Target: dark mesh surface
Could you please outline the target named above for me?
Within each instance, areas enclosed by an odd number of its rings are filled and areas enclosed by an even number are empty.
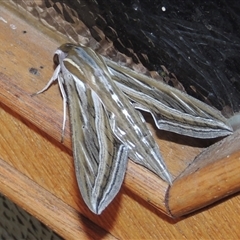
[[[61,240],[63,239],[35,218],[19,207],[7,198],[0,193],[0,240]]]
[[[240,56],[240,33],[239,29],[240,23],[240,3],[237,1],[181,1],[171,0],[167,1],[147,0],[129,1],[105,0],[89,1],[61,1],[72,7],[76,10],[80,19],[90,28],[92,36],[99,41],[101,37],[96,30],[96,27],[104,31],[107,38],[113,41],[114,45],[120,52],[133,57],[134,61],[140,61],[150,70],[157,70],[161,73],[162,70],[160,65],[164,65],[170,71],[176,74],[177,78],[183,85],[189,94],[221,110],[225,110],[237,112],[240,110],[240,72],[239,64]],[[59,0],[50,2],[59,2]],[[67,20],[67,12],[65,17]]]

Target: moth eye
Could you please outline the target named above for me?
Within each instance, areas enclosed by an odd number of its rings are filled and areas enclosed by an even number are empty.
[[[53,61],[55,65],[59,65],[59,59],[58,54],[55,54],[53,58]]]

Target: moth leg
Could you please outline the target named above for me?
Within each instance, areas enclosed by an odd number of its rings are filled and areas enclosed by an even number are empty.
[[[66,123],[66,116],[67,112],[66,114],[67,97],[66,92],[63,85],[64,80],[63,79],[61,74],[59,74],[57,79],[58,79],[59,86],[60,90],[63,100],[63,122],[62,127],[61,142],[63,142],[64,134]]]
[[[50,87],[52,83],[58,79],[58,76],[61,70],[61,66],[59,65],[58,65],[53,74],[51,78],[48,83],[44,86],[44,88],[37,92],[31,95],[32,96],[34,96],[44,92],[45,91]]]
[[[59,85],[60,90],[63,100],[63,122],[62,127],[61,142],[63,142],[64,134],[66,123],[66,112],[67,98],[66,93],[64,89],[63,83],[64,81],[61,74],[61,67],[62,66],[58,65],[55,70],[51,78],[48,83],[44,86],[44,88],[37,92],[31,95],[32,96],[34,96],[42,93],[48,89],[51,85],[53,82],[57,80]]]

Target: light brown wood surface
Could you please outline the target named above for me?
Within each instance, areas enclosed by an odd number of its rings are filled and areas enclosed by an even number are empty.
[[[239,173],[240,165],[240,155],[239,151],[240,147],[240,129],[228,137],[204,150],[194,161],[175,181],[168,193],[168,205],[172,215],[176,217],[184,215],[189,212],[192,212],[193,209],[196,210],[212,203],[217,200],[236,192],[240,191]]]
[[[2,102],[0,110],[0,160],[0,191],[12,200],[45,223],[61,235],[68,239],[96,239],[100,238],[141,239],[188,239],[195,238],[208,239],[213,238],[224,239],[236,239],[240,234],[239,225],[240,199],[238,195],[209,208],[190,216],[173,220],[165,215],[168,211],[165,205],[165,196],[168,186],[152,174],[131,162],[129,164],[124,185],[117,197],[105,212],[100,216],[96,216],[87,209],[80,196],[75,177],[71,152],[71,143],[69,129],[65,134],[64,143],[60,144],[62,121],[62,101],[56,85],[50,88],[48,92],[38,96],[32,97],[30,95],[43,87],[51,76],[53,69],[51,62],[53,53],[60,43],[51,39],[17,17],[1,6],[0,13],[1,20],[0,45],[1,43],[0,56],[1,61],[0,70],[0,101]],[[165,158],[174,176],[179,175],[202,149],[206,146],[206,141],[197,141],[193,143],[191,139],[171,134],[161,136],[158,131],[159,142]],[[30,72],[30,68],[35,68],[37,72],[36,76]],[[239,155],[234,155],[233,161],[239,160]],[[156,129],[152,129],[156,137]],[[93,221],[87,220],[82,214]],[[93,222],[101,227],[96,227]],[[237,174],[237,170],[233,173]]]

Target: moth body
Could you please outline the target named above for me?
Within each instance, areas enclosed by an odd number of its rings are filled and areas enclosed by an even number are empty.
[[[57,79],[63,99],[64,116],[63,121],[63,132],[66,119],[66,103],[68,102],[72,135],[74,161],[77,181],[83,199],[92,212],[99,214],[109,205],[119,191],[123,181],[127,166],[128,157],[152,171],[170,184],[172,183],[171,176],[160,153],[159,148],[147,126],[141,113],[138,109],[149,112],[152,116],[158,128],[193,137],[212,138],[231,134],[232,129],[225,118],[216,110],[197,100],[171,87],[112,62],[98,55],[91,49],[71,44],[63,44],[55,53],[54,59],[58,66],[49,82],[39,93],[44,91]]]
[[[171,184],[171,178],[166,166],[161,156],[158,145],[156,143],[143,118],[137,110],[136,111],[129,101],[123,93],[112,80],[107,67],[101,57],[92,50],[88,48],[78,47],[74,47],[69,51],[67,56],[62,60],[62,71],[65,75],[69,74],[73,74],[73,79],[75,79],[76,86],[80,80],[90,89],[96,93],[107,113],[109,118],[111,128],[114,134],[128,149],[130,158],[134,161],[146,167]]]

